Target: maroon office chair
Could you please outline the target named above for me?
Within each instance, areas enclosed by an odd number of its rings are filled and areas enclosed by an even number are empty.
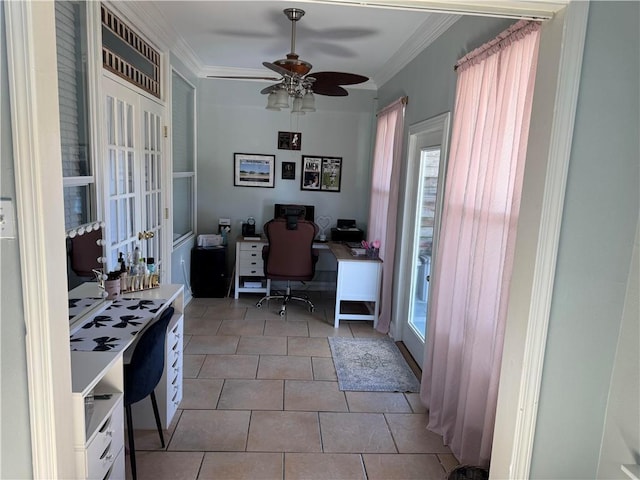
[[[315,223],[305,220],[297,215],[290,215],[285,218],[276,218],[266,223],[263,228],[269,242],[267,246],[263,247],[264,274],[267,279],[274,280],[287,280],[287,285],[285,293],[265,296],[257,302],[256,307],[260,308],[265,300],[282,299],[282,304],[279,314],[283,317],[286,313],[286,306],[289,301],[294,300],[301,301],[308,305],[309,311],[313,312],[315,307],[311,301],[305,297],[293,295],[291,291],[291,281],[308,281],[313,279],[318,258],[318,252],[312,248],[313,241],[319,229]]]

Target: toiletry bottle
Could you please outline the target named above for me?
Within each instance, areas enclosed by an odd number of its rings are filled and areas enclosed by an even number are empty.
[[[150,274],[156,273],[155,272],[155,260],[153,257],[149,257],[146,259],[147,269]]]
[[[131,264],[131,270],[132,268],[131,274],[133,275],[137,275],[143,273],[138,271],[139,267],[140,259],[140,252],[139,247],[136,246],[133,253],[133,258]]]
[[[120,265],[119,271],[122,273],[126,272],[126,268],[124,256],[122,252],[120,252],[119,255],[118,262]]]

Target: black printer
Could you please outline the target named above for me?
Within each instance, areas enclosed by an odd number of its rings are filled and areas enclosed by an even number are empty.
[[[331,241],[352,242],[361,242],[364,238],[364,232],[356,227],[356,223],[355,220],[347,219],[338,219],[336,227],[331,228]]]

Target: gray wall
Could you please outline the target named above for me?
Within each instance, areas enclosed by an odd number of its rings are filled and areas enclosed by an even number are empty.
[[[328,215],[332,217],[334,226],[337,218],[354,218],[361,227],[366,228],[369,201],[372,128],[375,108],[374,91],[350,88],[349,97],[328,97],[316,95],[316,111],[302,116],[291,115],[287,109],[279,112],[266,110],[266,97],[258,92],[267,84],[258,82],[200,79],[198,89],[198,233],[216,233],[219,217],[232,218],[232,228],[228,262],[230,266],[234,256],[234,239],[240,232],[240,223],[250,216],[254,216],[259,232],[264,223],[273,218],[273,203],[297,203],[315,206],[315,216]],[[300,191],[301,155],[334,156],[343,157],[341,189],[339,193]],[[234,187],[234,153],[250,153],[276,155],[275,188]],[[302,133],[302,151],[277,150],[277,131],[293,131]],[[284,160],[296,162],[296,180],[281,179],[281,164]]]
[[[639,73],[640,69],[639,6],[637,2],[591,2],[573,144],[570,163],[541,391],[531,471],[531,478],[595,478],[605,417],[605,411],[623,311],[639,209],[639,147],[638,143],[640,92]],[[620,451],[620,460],[629,458],[629,451]],[[638,365],[630,381],[638,379]],[[638,449],[637,443],[627,445],[627,449]],[[634,414],[626,418],[632,422]]]
[[[621,327],[618,342],[609,397],[597,478],[602,479],[617,479],[621,476],[620,464],[640,464],[640,377],[638,370],[640,363],[640,352],[638,348],[640,333],[640,228],[640,223],[637,230]]]
[[[22,295],[19,246],[17,238],[0,240],[0,392],[0,436],[0,478],[23,479],[32,477],[31,453],[26,355],[24,314],[22,304]],[[4,4],[0,4],[0,140],[0,197],[16,199],[15,189],[7,65],[7,54],[5,38]]]

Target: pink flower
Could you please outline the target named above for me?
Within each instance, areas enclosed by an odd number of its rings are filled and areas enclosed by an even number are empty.
[[[378,240],[374,240],[371,244],[373,248],[379,249],[381,244],[382,243]]]
[[[366,249],[369,249],[369,245],[367,241],[363,240],[361,243],[362,247]]]

